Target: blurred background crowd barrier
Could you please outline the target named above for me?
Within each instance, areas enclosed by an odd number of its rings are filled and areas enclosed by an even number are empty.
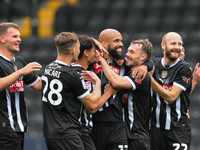
[[[98,36],[101,31],[106,28],[112,28],[116,29],[122,33],[124,46],[123,52],[125,53],[132,39],[147,38],[152,42],[154,49],[153,55],[158,56],[162,56],[162,51],[160,47],[161,39],[164,34],[169,31],[174,31],[179,33],[183,38],[185,49],[185,60],[191,64],[193,68],[200,59],[200,0],[115,0],[0,0],[0,22],[11,21],[19,24],[22,40],[20,46],[21,50],[17,55],[22,56],[27,62],[36,61],[45,66],[52,61],[55,60],[57,55],[54,43],[54,36],[58,33],[65,31],[75,32],[77,34],[85,34],[98,39]],[[26,88],[26,102],[29,114],[29,130],[26,134],[25,149],[30,150],[47,150],[44,142],[42,124],[43,123],[41,101],[41,93],[38,93],[29,88]],[[199,141],[200,137],[200,96],[199,92],[200,86],[198,83],[191,96],[190,116],[192,124],[192,141],[191,150],[196,150],[200,149],[200,145]],[[38,74],[39,75],[43,74],[41,70]]]

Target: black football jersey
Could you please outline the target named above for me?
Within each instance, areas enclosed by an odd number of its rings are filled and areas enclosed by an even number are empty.
[[[78,138],[81,130],[81,124],[79,120],[82,110],[82,104],[80,100],[86,96],[89,92],[85,86],[84,80],[77,69],[66,64],[60,61],[56,60],[56,61],[51,63],[45,67],[44,72],[42,76],[43,89],[42,100],[43,113],[44,123],[43,125],[44,135],[45,138],[55,138],[59,139],[70,138]]]
[[[89,115],[86,110],[83,104],[82,108],[82,112],[80,117],[79,120],[81,122],[82,126],[86,127],[91,130],[93,125],[92,120],[92,115]],[[85,81],[85,88],[87,88],[90,92],[90,94],[93,90],[94,86],[90,81]],[[77,64],[73,64],[72,66],[77,69],[80,73],[84,70],[85,70],[81,65]]]
[[[131,84],[133,88],[128,90],[124,90],[123,100],[125,113],[125,119],[127,134],[129,139],[149,139],[149,131],[147,123],[146,125],[147,114],[150,113],[148,108],[151,103],[151,92],[150,94],[151,86],[151,79],[149,75],[150,74],[147,74],[144,80],[137,81],[134,77],[133,79],[132,73],[129,73],[128,76],[125,76],[127,79]]]
[[[163,60],[163,58],[153,58],[154,63],[155,65],[155,69],[154,74],[153,76],[156,82],[158,82],[161,86],[170,91],[173,85],[175,85],[179,87],[183,90],[176,100],[172,103],[171,104],[161,97],[155,92],[152,89],[153,110],[152,109],[151,125],[155,127],[168,130],[175,129],[186,128],[190,128],[190,122],[187,116],[186,117],[186,113],[190,104],[190,95],[192,79],[192,69],[188,63],[179,59],[178,58],[177,62],[170,66],[165,66]]]
[[[27,111],[25,102],[24,91],[24,84],[31,86],[38,82],[40,78],[34,73],[29,74],[21,77],[6,89],[0,92],[0,132],[9,132],[14,130],[16,132],[26,132],[27,130],[27,123],[28,125],[27,116]],[[5,77],[22,68],[26,65],[26,63],[22,57],[17,56],[16,55],[12,61],[8,59],[2,55],[0,55],[0,78],[1,78]]]
[[[92,115],[92,118],[93,122],[108,122],[110,123],[123,122],[122,99],[122,91],[119,91],[118,93],[110,97],[105,103],[97,112]],[[97,63],[92,64],[89,69],[91,71],[95,72],[100,79],[101,81],[101,95],[103,95],[105,91],[106,86],[109,82],[106,77],[102,69],[101,64],[97,62]],[[109,65],[113,71],[117,74],[121,76],[124,76],[125,74],[125,67],[123,66],[118,65],[117,62],[111,59],[106,59]]]

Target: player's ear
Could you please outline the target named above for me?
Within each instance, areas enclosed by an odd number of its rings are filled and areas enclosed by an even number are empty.
[[[161,47],[164,51],[165,47],[165,43],[163,42],[161,42]]]
[[[2,44],[3,43],[5,42],[5,37],[4,36],[0,36],[0,40]]]
[[[107,48],[108,45],[107,42],[103,41],[101,42],[104,48]]]
[[[144,53],[143,55],[142,53],[141,60],[145,62],[147,57],[148,56]]]
[[[89,54],[88,50],[84,50],[84,55],[86,56],[90,55]]]
[[[75,47],[73,47],[71,51],[73,56],[75,53]]]

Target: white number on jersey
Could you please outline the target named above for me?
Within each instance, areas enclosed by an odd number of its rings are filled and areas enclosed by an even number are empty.
[[[179,150],[180,147],[184,147],[184,150],[187,150],[187,144],[183,143],[179,144],[180,143],[175,143],[172,145],[176,148],[173,150]]]
[[[55,79],[51,80],[51,81],[49,84],[48,81],[47,77],[43,76],[42,75],[42,80],[46,83],[44,88],[43,90],[43,94],[42,101],[47,102],[47,99],[48,99],[51,104],[54,105],[59,105],[62,101],[62,96],[60,92],[62,91],[63,87],[63,85],[59,80]],[[47,91],[47,87],[49,86],[50,90],[48,94],[47,93],[48,97],[46,98],[44,95],[45,95]],[[54,100],[53,101],[52,96],[54,93],[57,97],[58,98]],[[54,87],[56,86],[54,86],[56,83],[57,87],[56,90]]]

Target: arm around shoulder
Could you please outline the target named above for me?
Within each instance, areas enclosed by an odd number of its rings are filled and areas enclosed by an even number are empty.
[[[157,93],[164,99],[169,103],[173,103],[181,93],[183,90],[177,86],[175,85],[173,85],[171,91],[168,90],[164,88],[156,82],[152,76],[151,77],[151,85],[153,90]]]

